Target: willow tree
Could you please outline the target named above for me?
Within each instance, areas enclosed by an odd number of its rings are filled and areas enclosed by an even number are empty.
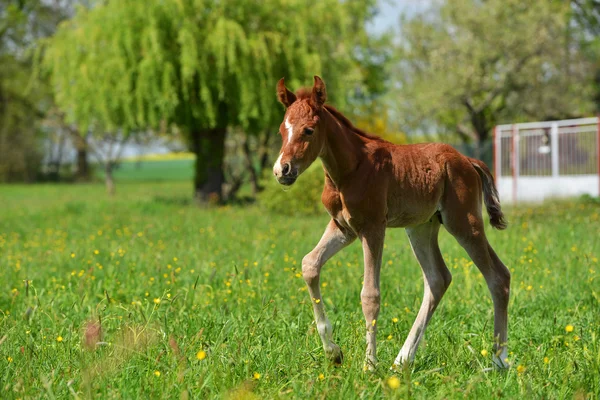
[[[362,71],[356,60],[357,49],[365,40],[365,22],[372,14],[372,2],[327,0],[308,5],[304,0],[266,0],[258,2],[243,0],[151,0],[139,1],[105,0],[88,9],[80,8],[74,18],[61,26],[46,48],[44,62],[50,71],[57,102],[72,120],[85,132],[89,126],[131,132],[174,125],[185,133],[191,150],[196,154],[194,192],[200,200],[221,199],[224,180],[223,165],[225,135],[229,128],[235,127],[253,134],[277,130],[282,108],[276,103],[275,84],[284,75],[292,88],[309,82],[314,74],[323,74],[339,105],[362,83]]]

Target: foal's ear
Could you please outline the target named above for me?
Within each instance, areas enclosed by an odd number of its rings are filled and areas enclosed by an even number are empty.
[[[314,83],[312,91],[311,100],[313,106],[319,110],[322,108],[326,100],[326,89],[325,84],[320,77],[315,75],[314,78]]]
[[[290,91],[286,87],[284,82],[284,78],[281,78],[277,84],[277,92],[278,100],[287,108],[296,101],[296,96]]]

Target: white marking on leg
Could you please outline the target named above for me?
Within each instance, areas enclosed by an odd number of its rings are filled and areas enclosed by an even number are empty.
[[[430,223],[415,228],[407,229],[407,231],[413,251],[422,268],[424,283],[424,291],[423,300],[418,314],[406,340],[393,364],[401,367],[404,363],[413,361],[418,347],[421,341],[429,321],[438,305],[449,284],[451,278],[441,255],[437,241],[437,237],[439,226],[437,223]]]
[[[292,141],[293,131],[293,127],[289,122],[289,118],[286,118],[285,122],[285,126],[288,132],[288,144]]]
[[[342,355],[341,350],[338,345],[333,342],[332,337],[333,329],[326,315],[320,291],[319,281],[321,268],[326,261],[336,253],[352,241],[353,237],[347,236],[339,229],[332,219],[329,224],[321,239],[315,248],[308,254],[304,258],[302,262],[302,271],[304,279],[307,285],[312,305],[318,332],[321,339],[326,354],[329,359],[336,362],[341,362]]]

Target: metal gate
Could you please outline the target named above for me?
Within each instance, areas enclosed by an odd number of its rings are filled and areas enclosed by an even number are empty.
[[[568,197],[586,194],[600,197],[600,118],[583,118],[569,120],[525,123],[496,126],[494,130],[494,169],[496,182],[501,200],[515,203],[519,201],[538,201],[554,197]]]

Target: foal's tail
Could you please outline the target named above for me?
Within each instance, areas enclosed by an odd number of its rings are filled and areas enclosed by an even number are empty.
[[[502,230],[507,227],[507,223],[502,212],[497,189],[490,171],[485,163],[479,160],[469,158],[470,163],[474,166],[482,180],[483,186],[484,201],[490,220],[491,225],[497,229]]]

